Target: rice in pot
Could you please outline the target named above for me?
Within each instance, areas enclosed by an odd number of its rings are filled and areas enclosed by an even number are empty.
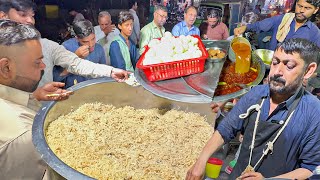
[[[81,105],[77,110],[61,117],[50,123],[46,132],[46,136],[48,144],[55,154],[64,162],[75,169],[91,177],[101,179],[184,179],[187,171],[196,160],[204,145],[211,136],[213,132],[213,128],[206,122],[204,117],[196,113],[188,113],[181,111],[173,110],[167,111],[156,109],[135,109],[129,106],[118,108],[112,105],[107,105],[99,103]]]

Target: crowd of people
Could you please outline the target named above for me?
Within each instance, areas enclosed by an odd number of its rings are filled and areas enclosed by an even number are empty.
[[[99,25],[95,26],[77,12],[71,27],[75,37],[65,41],[61,45],[48,39],[42,38],[39,32],[35,27],[35,4],[30,0],[0,0],[0,109],[2,117],[0,121],[0,174],[3,179],[43,179],[47,177],[45,164],[33,146],[31,138],[31,128],[34,116],[41,105],[40,101],[63,100],[69,97],[72,93],[66,89],[80,82],[99,77],[111,77],[119,82],[125,81],[130,73],[134,72],[136,64],[139,58],[145,51],[146,46],[152,39],[163,37],[166,30],[164,26],[168,18],[168,10],[163,4],[155,4],[152,21],[140,29],[139,19],[137,15],[138,1],[130,1],[128,9],[119,13],[117,25],[113,24],[110,13],[102,10],[97,16]],[[272,32],[269,49],[275,51],[272,61],[267,84],[255,87],[240,99],[231,111],[222,121],[204,148],[198,159],[186,175],[186,179],[201,179],[204,174],[206,162],[211,155],[224,144],[235,138],[238,132],[242,131],[244,136],[238,161],[231,175],[231,179],[262,179],[266,177],[273,177],[293,179],[306,179],[320,163],[320,118],[320,101],[303,87],[311,83],[313,92],[320,88],[318,68],[319,61],[320,29],[309,19],[318,12],[320,5],[320,0],[297,0],[293,12],[258,21],[256,12],[247,13],[234,31],[235,37],[245,33],[256,32]],[[172,34],[176,36],[199,35],[202,39],[215,40],[225,40],[230,37],[228,27],[221,21],[222,17],[221,10],[215,9],[208,12],[207,20],[201,24],[199,28],[194,25],[197,18],[198,9],[188,4],[184,10],[184,19],[173,27]],[[50,94],[58,94],[58,96],[47,96]]]

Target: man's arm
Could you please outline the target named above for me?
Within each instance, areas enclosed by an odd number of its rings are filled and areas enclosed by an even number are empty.
[[[228,28],[224,23],[224,29],[223,36],[223,40],[226,40],[229,36],[229,32]]]
[[[267,18],[261,21],[257,21],[256,23],[250,24],[247,25],[246,31],[253,31],[258,33],[262,32],[266,32],[274,28],[276,26],[277,28],[279,24],[280,24],[283,17],[283,15],[278,15],[280,16],[276,16],[269,18]]]
[[[241,26],[237,28],[234,29],[234,34],[237,36],[244,33],[248,31],[253,31],[258,33],[262,32],[266,32],[274,28],[274,27],[278,27],[278,26],[281,22],[283,16],[274,16],[276,17],[267,18],[261,21],[259,21],[255,23],[249,24],[245,26]]]
[[[57,43],[54,42],[47,39],[41,39],[41,44],[45,46],[47,51],[51,51],[50,54],[51,54],[54,65],[58,65],[62,67],[67,69],[68,72],[78,75],[95,78],[108,76],[109,78],[111,75],[111,71],[113,67],[101,64],[97,64],[84,59],[79,58],[77,55],[67,50],[62,46]]]
[[[294,170],[285,174],[280,175],[275,177],[268,178],[264,178],[262,174],[258,172],[248,172],[241,175],[238,179],[245,180],[259,180],[276,179],[294,179],[303,180],[309,178],[312,174],[312,172],[307,169],[301,168]]]
[[[143,47],[146,46],[148,44],[151,39],[150,33],[148,29],[142,29],[140,35],[140,40],[139,49],[140,47],[139,51],[140,55],[144,52],[145,48]]]
[[[277,178],[294,179],[298,179],[300,180],[309,178],[312,174],[313,173],[309,170],[304,168],[299,168],[285,174],[280,175],[273,178]]]
[[[188,180],[195,179],[200,179],[203,177],[206,165],[207,160],[209,159],[211,155],[215,152],[223,145],[224,141],[222,137],[218,131],[215,131],[214,133],[205,146],[200,154],[200,155],[196,162],[192,167],[187,173],[186,179]]]

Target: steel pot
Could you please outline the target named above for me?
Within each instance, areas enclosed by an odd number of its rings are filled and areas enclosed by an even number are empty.
[[[48,124],[56,119],[60,116],[68,113],[73,109],[75,109],[85,103],[100,102],[113,105],[117,107],[120,107],[128,105],[137,108],[150,109],[148,108],[171,109],[176,109],[188,112],[196,112],[206,116],[209,123],[211,124],[215,123],[213,119],[214,115],[211,111],[209,104],[203,103],[194,104],[174,101],[156,96],[146,90],[142,86],[134,87],[130,86],[125,83],[117,83],[110,79],[102,78],[82,82],[68,89],[75,91],[74,94],[64,101],[54,102],[50,102],[46,104],[40,109],[35,117],[32,129],[32,134],[33,142],[36,148],[41,155],[42,159],[52,168],[50,175],[52,179],[75,179],[79,180],[84,179],[93,179],[81,173],[72,168],[59,159],[53,152],[48,145],[44,134]]]

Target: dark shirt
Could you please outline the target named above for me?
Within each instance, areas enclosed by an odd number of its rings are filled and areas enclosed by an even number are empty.
[[[60,76],[64,69],[60,66],[54,66],[53,71],[53,80],[57,82],[64,82],[65,84],[65,88],[68,88],[72,86],[76,83],[80,83],[80,82],[88,80],[90,78],[88,78],[70,73],[64,76]],[[89,54],[85,59],[95,63],[104,64],[106,64],[106,59],[104,50],[102,46],[96,43],[95,46],[94,51],[90,53]],[[73,38],[66,41],[62,44],[66,49],[72,52],[75,52],[80,46],[79,42],[74,38]]]
[[[271,29],[272,33],[272,37],[270,43],[269,49],[271,50],[275,50],[278,42],[276,39],[276,35],[278,30],[278,27],[281,23],[282,19],[284,15],[278,15],[280,16],[276,16],[262,20],[252,24],[248,24],[247,27],[247,31],[254,31],[258,33],[263,32],[270,31]],[[310,21],[309,20],[303,25],[295,32],[295,27],[296,23],[294,19],[290,25],[290,30],[287,36],[286,35],[286,39],[297,38],[303,38],[315,43],[319,48],[320,46],[320,31],[316,25]]]
[[[123,57],[121,52],[120,47],[117,41],[113,41],[110,46],[110,53],[109,51],[111,66],[125,70],[126,70],[126,66],[125,61]],[[130,46],[129,50],[131,62],[133,66],[134,69],[139,57],[139,53],[133,41],[129,38]],[[125,38],[120,34],[120,37],[126,42]]]
[[[290,121],[282,134],[286,140],[286,149],[282,149],[287,155],[287,164],[295,163],[299,167],[305,168],[313,171],[317,165],[320,165],[320,101],[314,96],[308,92],[306,90]],[[262,97],[267,97],[261,109],[260,121],[267,121],[274,120],[276,121],[285,120],[288,112],[288,108],[292,105],[295,95],[291,96],[288,100],[278,105],[278,106],[269,116],[270,100],[269,85],[263,85],[255,87],[243,97],[240,100],[227,115],[218,126],[217,129],[226,143],[235,137],[237,133],[241,130],[244,120],[240,119],[238,115],[245,113],[249,107],[255,104],[260,104]]]

